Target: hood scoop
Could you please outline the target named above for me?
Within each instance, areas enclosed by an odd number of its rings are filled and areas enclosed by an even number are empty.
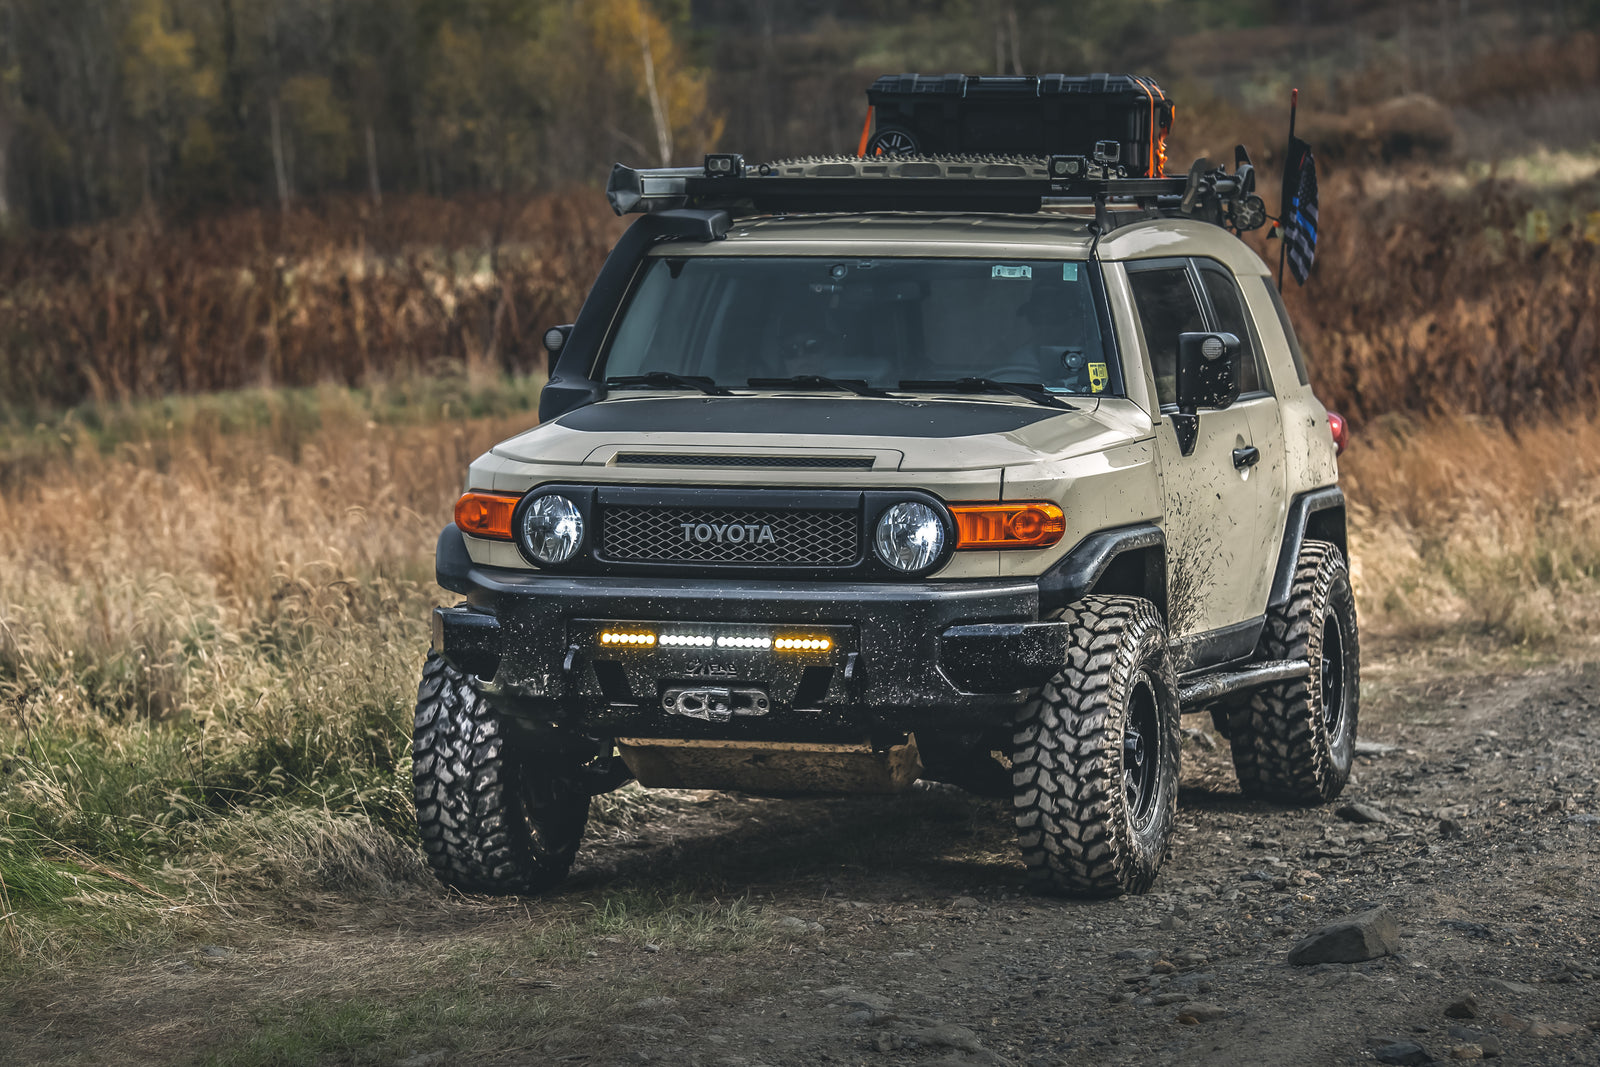
[[[617,466],[637,466],[683,468],[750,469],[783,469],[802,470],[819,469],[842,470],[871,470],[877,461],[871,456],[775,455],[732,455],[632,452],[619,452],[612,462]]]

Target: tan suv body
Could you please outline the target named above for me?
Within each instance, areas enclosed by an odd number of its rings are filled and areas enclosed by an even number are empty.
[[[1181,217],[1134,218],[1097,237],[1092,218],[1050,211],[1023,214],[882,212],[737,218],[720,234],[646,215],[612,255],[575,327],[563,329],[540,424],[479,457],[468,474],[469,516],[440,537],[439,582],[466,599],[435,614],[435,659],[463,678],[532,751],[565,751],[585,737],[584,772],[653,784],[776,790],[897,788],[921,774],[1016,794],[1025,853],[1050,890],[1100,892],[1145,888],[1164,851],[1175,787],[1177,711],[1212,710],[1224,732],[1272,732],[1252,719],[1254,695],[1315,686],[1315,654],[1290,645],[1307,544],[1345,548],[1343,506],[1327,412],[1313,395],[1289,321],[1260,257],[1220,226]],[[1069,719],[1088,728],[1109,713],[1100,743],[1121,768],[1112,791],[1164,790],[1151,813],[1095,817],[1108,839],[1150,837],[1154,860],[1097,873],[1093,855],[1053,859],[1027,768]],[[1176,403],[1180,340],[1206,334],[1236,345],[1237,400],[1193,413],[1188,443]],[[962,509],[1034,504],[1058,530],[1043,543],[970,548]],[[1045,300],[1074,301],[1085,346],[1033,347]],[[1106,665],[1112,712],[1072,702],[1093,698],[1096,647],[1128,648],[1131,675]],[[496,887],[493,878],[466,874],[443,844],[434,865],[456,884]],[[931,565],[898,574],[884,555],[918,551],[939,540]],[[926,522],[879,548],[897,503]],[[1041,389],[1031,371],[1058,359],[1073,387]],[[1021,391],[974,385],[974,361],[1001,379],[1029,386]],[[419,814],[445,794],[419,771]],[[755,282],[788,264],[796,280],[760,289]],[[738,300],[737,292],[794,293],[791,302]],[[565,536],[571,555],[553,564],[538,560]],[[665,359],[684,380],[644,379]],[[1159,754],[1161,769],[1142,772],[1146,751]],[[804,384],[776,385],[754,367]],[[1340,647],[1355,645],[1353,613]]]

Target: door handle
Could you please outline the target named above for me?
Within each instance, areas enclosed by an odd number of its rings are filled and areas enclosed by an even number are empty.
[[[1260,459],[1260,450],[1254,446],[1247,446],[1234,449],[1232,453],[1233,463],[1236,469],[1244,469],[1255,465]]]

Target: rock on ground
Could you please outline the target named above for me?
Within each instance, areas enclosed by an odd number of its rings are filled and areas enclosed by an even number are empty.
[[[1287,962],[1298,967],[1325,963],[1358,963],[1393,954],[1400,948],[1400,933],[1398,925],[1387,908],[1379,907],[1349,917],[1323,927],[1294,946],[1289,953]]]

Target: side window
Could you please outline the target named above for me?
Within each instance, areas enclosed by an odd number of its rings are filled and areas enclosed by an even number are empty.
[[[1261,355],[1254,330],[1236,282],[1227,268],[1209,260],[1196,260],[1200,275],[1216,317],[1218,331],[1234,334],[1239,338],[1244,348],[1241,370],[1241,394],[1247,394],[1265,389],[1269,380],[1261,366]]]
[[[1279,291],[1274,285],[1268,284],[1266,288],[1270,295],[1282,327],[1298,377],[1299,383],[1303,386],[1309,385],[1308,373],[1303,352],[1286,307]]]
[[[1163,405],[1176,404],[1176,364],[1179,335],[1186,332],[1199,332],[1205,329],[1203,315],[1187,269],[1179,266],[1129,271],[1129,278],[1156,381],[1158,400]]]

